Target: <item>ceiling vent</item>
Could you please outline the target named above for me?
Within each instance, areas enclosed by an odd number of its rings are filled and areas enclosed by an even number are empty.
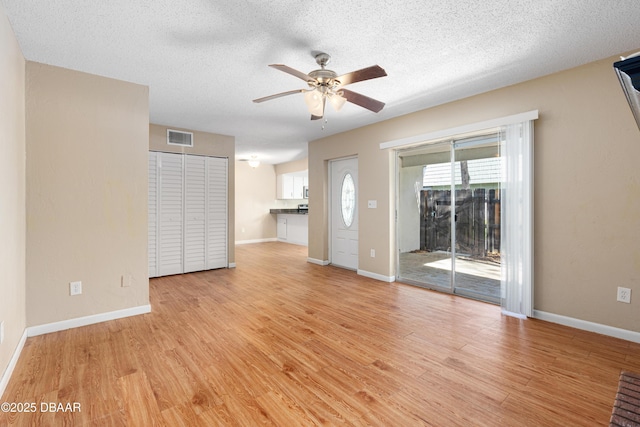
[[[170,145],[176,145],[188,147],[193,147],[193,132],[187,132],[167,129],[167,143]]]

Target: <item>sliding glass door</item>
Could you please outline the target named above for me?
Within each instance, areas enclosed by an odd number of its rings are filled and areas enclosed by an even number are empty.
[[[500,298],[500,199],[501,165],[497,134],[469,140],[452,143],[453,155],[454,180],[451,187],[455,193],[454,234],[452,239],[454,250],[452,273],[453,292],[497,303]]]
[[[501,162],[498,132],[478,137],[432,143],[398,152],[398,247],[399,251],[398,268],[398,279],[412,284],[463,295],[496,303],[500,302],[500,204]]]
[[[451,168],[446,166],[451,163],[451,143],[445,142],[402,151],[398,156],[398,187],[397,230],[399,254],[397,276],[399,280],[418,285],[452,292],[450,268],[452,262],[451,249],[451,231],[450,178]],[[430,187],[425,187],[425,170],[430,165],[440,168],[441,180]]]

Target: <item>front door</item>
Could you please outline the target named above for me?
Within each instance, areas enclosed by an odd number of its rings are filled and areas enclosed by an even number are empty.
[[[331,185],[331,264],[345,268],[357,270],[358,266],[358,211],[357,207],[358,191],[358,158],[348,158],[330,162]]]

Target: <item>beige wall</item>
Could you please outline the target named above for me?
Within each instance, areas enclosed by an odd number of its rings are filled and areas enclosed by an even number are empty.
[[[274,165],[261,163],[258,168],[251,168],[246,161],[236,161],[236,241],[240,243],[254,241],[276,239],[277,216],[269,213],[269,209],[297,208],[298,204],[306,202],[306,199],[294,200],[283,200],[277,199],[277,175],[282,174],[304,171],[308,169],[308,158]]]
[[[236,161],[236,242],[247,242],[274,239],[276,238],[276,216],[269,213],[269,209],[281,207],[276,199],[276,176],[274,166],[269,164],[261,164],[256,168],[251,168],[246,161]]]
[[[299,172],[303,171],[308,170],[308,158],[298,160],[289,162],[287,162],[275,165],[275,171],[276,175],[288,173]]]
[[[537,109],[541,117],[535,122],[535,309],[551,313],[640,332],[640,151],[640,135],[612,67],[618,56],[613,57],[573,69],[315,141],[309,144],[310,188],[322,188],[322,196],[310,199],[310,234],[309,257],[317,259],[328,259],[327,214],[327,160],[358,154],[360,186],[359,202],[360,214],[359,269],[392,277],[395,271],[393,211],[394,207],[394,154],[392,150],[380,151],[378,143]],[[632,304],[616,303],[616,286],[632,288]],[[365,209],[368,199],[378,199],[378,209]],[[377,258],[369,258],[369,248],[376,248]]]
[[[156,151],[190,154],[203,155],[217,157],[228,158],[228,230],[228,264],[235,263],[235,196],[236,192],[235,181],[235,164],[234,160],[235,152],[235,137],[231,136],[195,131],[186,129],[155,124],[149,124],[149,150]],[[167,129],[177,130],[189,132],[193,132],[193,147],[185,147],[167,144]]]
[[[316,260],[328,260],[328,165],[330,160],[351,156],[358,156],[358,169],[359,191],[358,195],[359,227],[359,255],[358,269],[384,276],[393,276],[392,244],[394,244],[393,231],[390,221],[393,204],[390,183],[393,157],[391,153],[379,150],[377,141],[381,142],[391,138],[384,137],[389,132],[381,133],[386,125],[373,125],[312,142],[309,146],[309,257]],[[367,209],[367,200],[377,200],[377,209]],[[376,258],[369,257],[370,249],[375,249]]]
[[[149,303],[147,264],[147,209],[148,87],[27,61],[26,71],[27,211],[26,247],[27,325],[32,326],[145,305]],[[83,295],[69,296],[70,281],[82,281]],[[131,287],[121,287],[122,276],[131,276]]]
[[[4,322],[5,339],[0,346],[0,379],[8,366],[9,362],[17,347],[26,326],[25,277],[25,154],[25,61],[2,7],[0,5],[0,144],[3,150],[0,159],[0,322]]]

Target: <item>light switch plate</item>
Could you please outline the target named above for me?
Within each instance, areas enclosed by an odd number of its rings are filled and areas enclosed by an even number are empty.
[[[377,208],[377,200],[368,200],[368,208]]]

